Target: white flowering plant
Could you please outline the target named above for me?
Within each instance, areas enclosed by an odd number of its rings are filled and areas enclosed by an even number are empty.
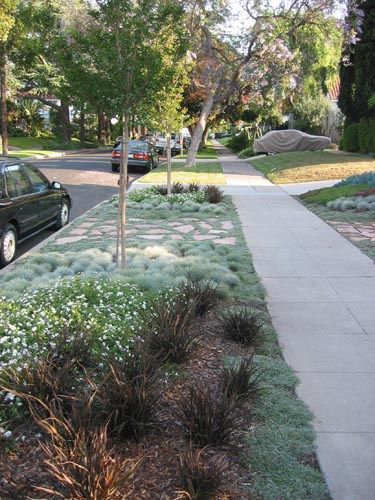
[[[198,203],[202,203],[207,200],[204,191],[187,192],[171,194],[171,195],[167,197],[164,195],[159,193],[156,187],[153,186],[148,188],[131,191],[128,196],[129,201],[140,203],[144,201],[159,205],[159,204],[167,201],[172,204],[181,204],[187,201]]]
[[[141,330],[145,318],[150,312],[155,294],[143,292],[136,286],[124,283],[121,279],[107,278],[100,279],[86,278],[80,274],[70,279],[60,279],[51,287],[28,292],[17,300],[2,300],[0,304],[0,370],[10,366],[16,366],[35,356],[41,356],[53,348],[64,327],[71,329],[84,328],[89,330],[94,339],[94,350],[104,359],[109,356],[117,356],[128,349],[134,335]]]

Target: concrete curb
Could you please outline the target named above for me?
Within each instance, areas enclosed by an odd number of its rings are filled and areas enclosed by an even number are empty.
[[[24,158],[20,158],[20,160],[25,161],[42,160],[44,159],[59,158],[72,155],[80,154],[99,153],[110,152],[112,148],[104,148],[100,149],[89,149],[75,150],[63,151],[59,152],[59,151],[49,154],[43,155],[38,154],[30,156]],[[11,156],[11,158],[17,159],[17,156]]]

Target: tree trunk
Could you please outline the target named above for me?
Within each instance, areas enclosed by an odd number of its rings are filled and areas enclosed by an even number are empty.
[[[124,125],[123,127],[122,146],[121,151],[122,151],[120,171],[119,190],[118,219],[117,259],[116,258],[118,266],[121,258],[121,268],[123,271],[126,267],[126,196],[127,188],[128,166],[129,136],[129,124],[130,118],[129,113],[125,111],[123,121]]]
[[[209,131],[209,127],[206,125],[205,129],[202,136],[201,145],[200,147],[202,148],[206,148],[207,146],[207,140]]]
[[[206,99],[203,104],[199,119],[194,129],[193,133],[190,148],[189,146],[186,162],[186,166],[189,167],[195,166],[196,162],[196,155],[198,151],[202,138],[204,131],[206,127],[208,118],[212,110],[213,106],[213,97],[211,93]]]
[[[71,126],[70,121],[69,106],[63,101],[61,101],[60,112],[62,128],[62,137],[64,142],[70,142],[71,140]]]
[[[98,124],[97,135],[98,143],[103,145],[104,143],[105,145],[105,117],[103,112],[99,110],[98,115]]]
[[[170,196],[171,194],[171,135],[167,133],[167,142],[166,146],[167,160],[167,195]]]
[[[6,93],[6,55],[2,54],[0,57],[0,71],[1,91],[0,89],[1,97],[1,127],[2,149],[2,155],[8,155],[8,141],[7,118]]]
[[[85,116],[83,108],[82,108],[80,112],[79,123],[79,133],[80,143],[82,146],[85,142]]]

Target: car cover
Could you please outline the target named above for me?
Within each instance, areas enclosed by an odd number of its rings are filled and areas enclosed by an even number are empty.
[[[254,140],[253,149],[255,153],[277,153],[308,150],[320,150],[328,148],[331,144],[330,138],[323,136],[316,136],[307,134],[298,130],[278,130],[268,132],[261,138]]]

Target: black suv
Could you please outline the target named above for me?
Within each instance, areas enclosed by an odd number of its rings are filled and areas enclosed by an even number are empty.
[[[72,202],[67,190],[56,181],[50,182],[33,164],[23,163],[19,160],[6,157],[0,157],[0,268],[12,262],[15,255],[17,244],[23,240],[48,227],[59,229],[68,223]]]

